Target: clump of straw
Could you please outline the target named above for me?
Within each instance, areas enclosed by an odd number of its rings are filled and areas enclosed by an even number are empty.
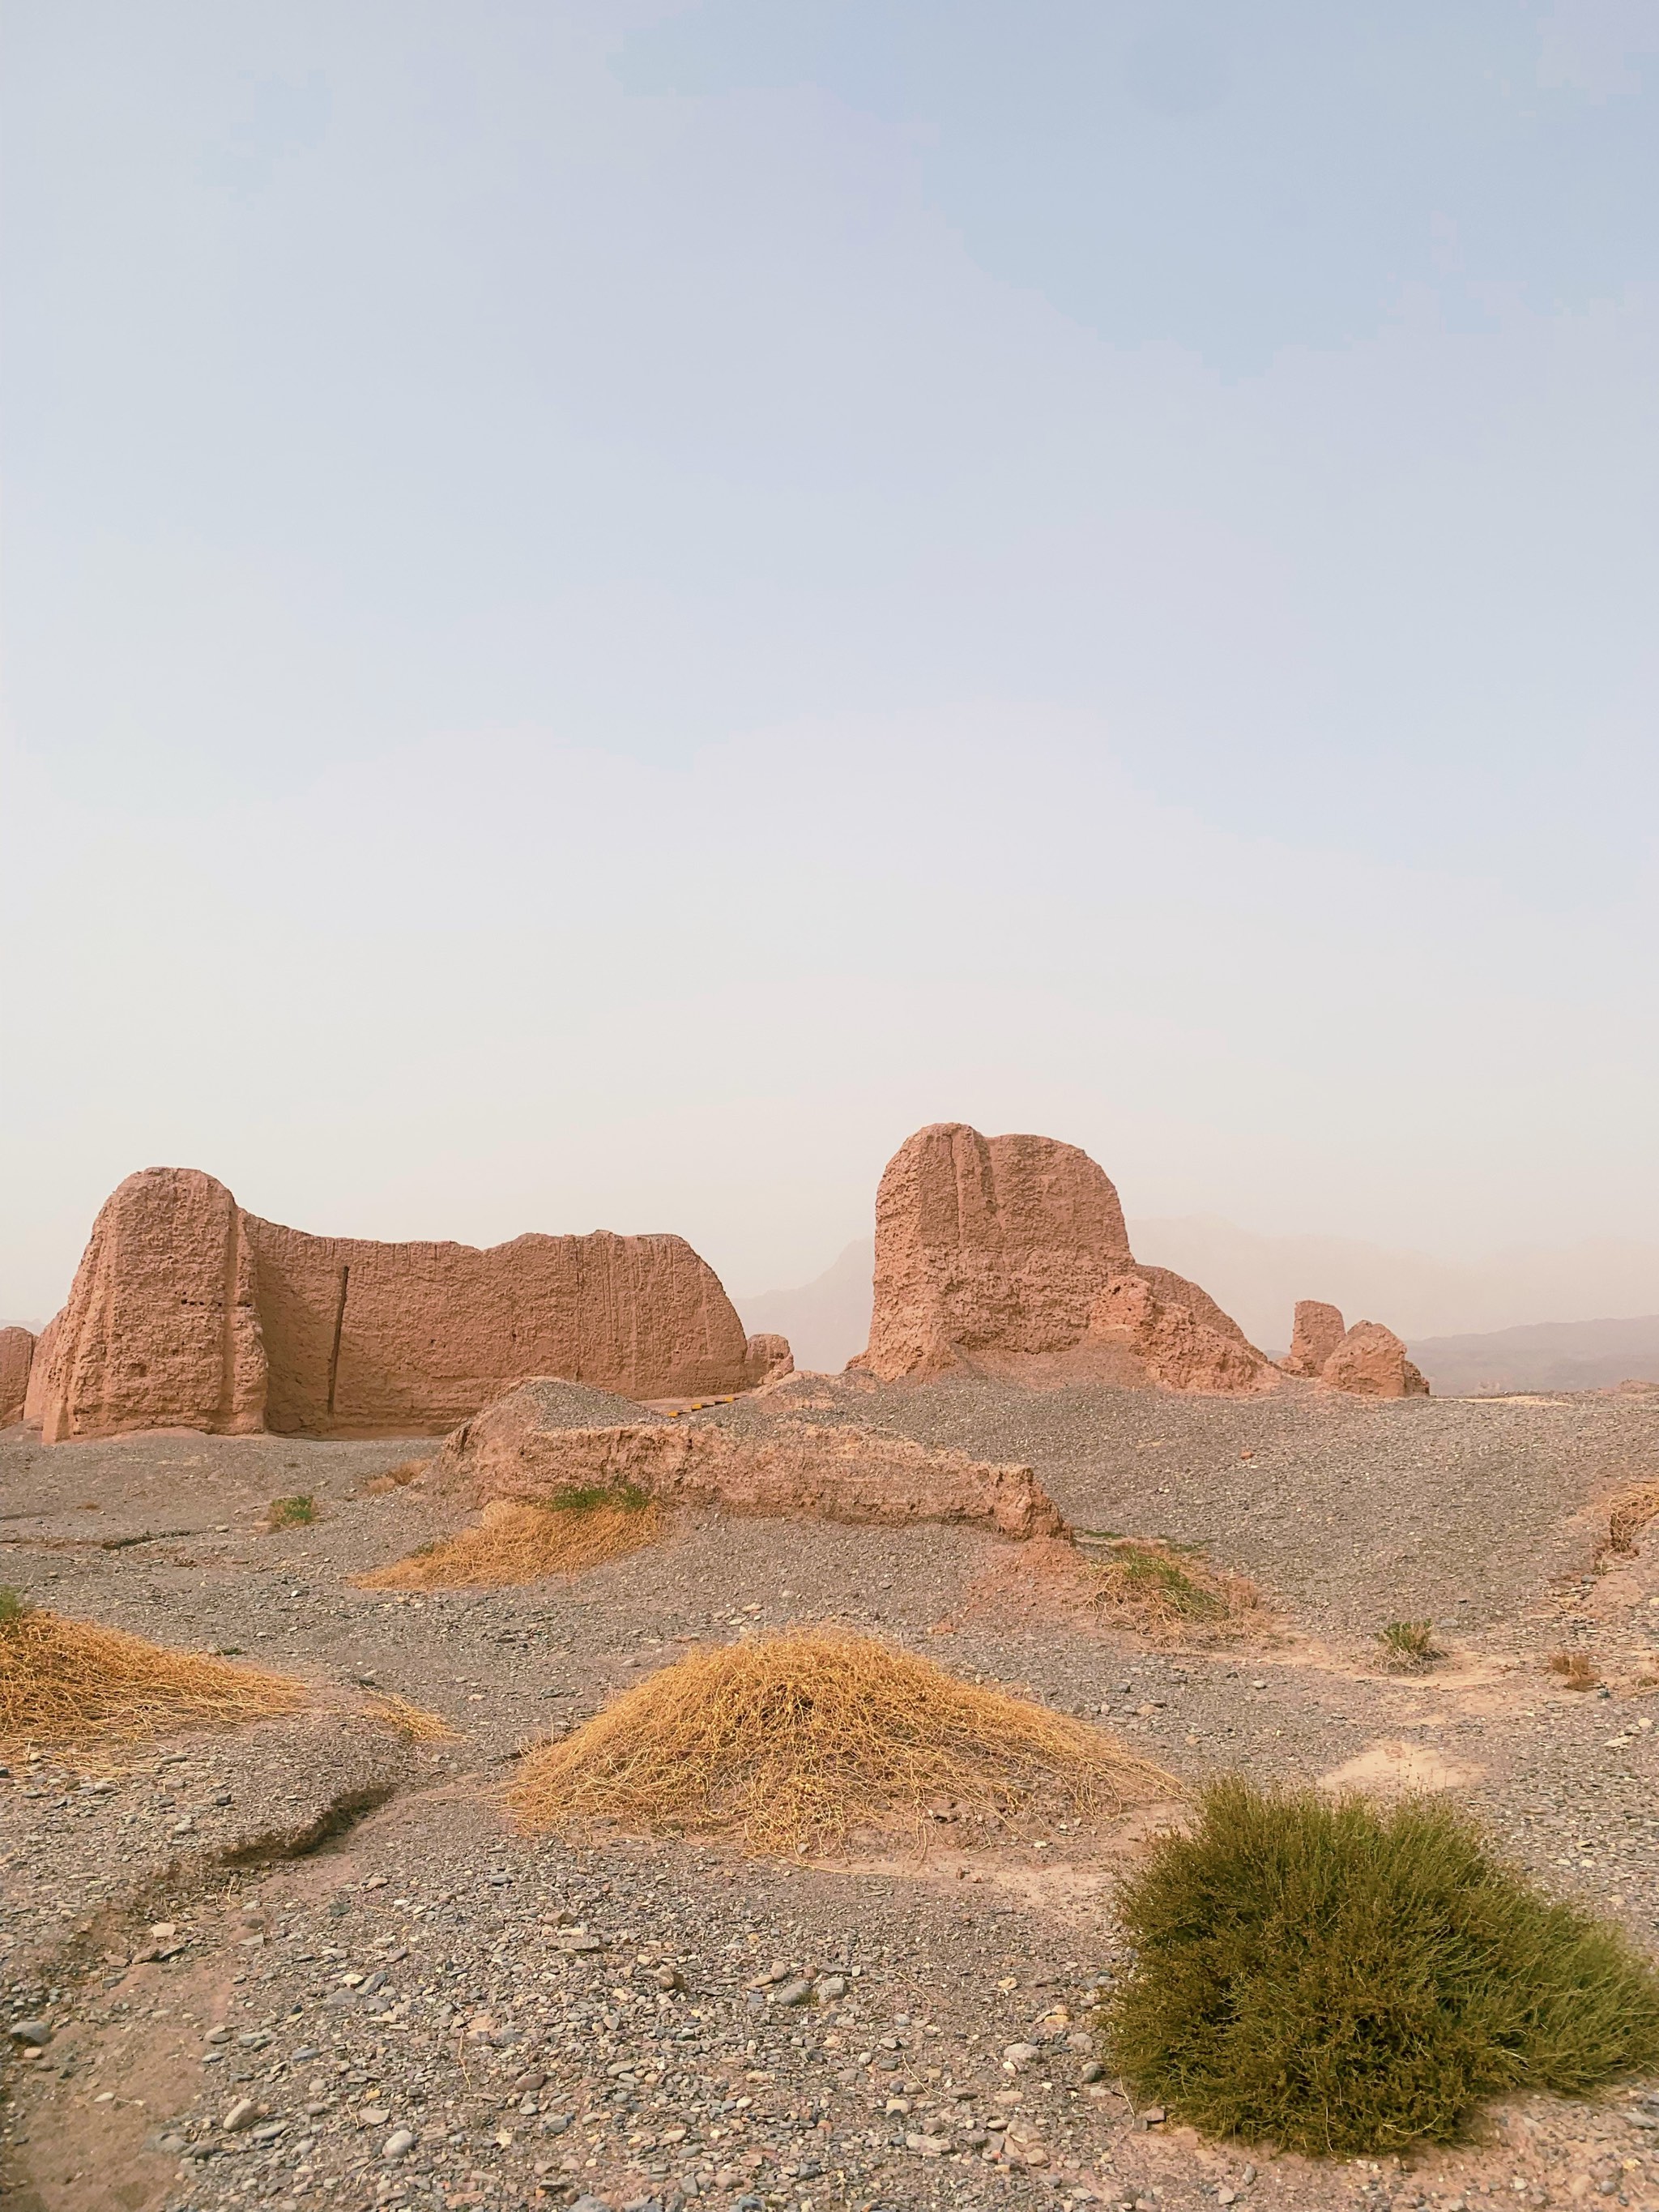
[[[445,1718],[395,1693],[377,1693],[365,1699],[362,1710],[366,1717],[415,1743],[433,1743],[454,1741],[459,1732]]]
[[[492,1588],[527,1584],[555,1574],[575,1574],[653,1543],[661,1534],[664,1517],[659,1504],[648,1493],[629,1487],[565,1491],[545,1501],[497,1500],[485,1507],[479,1523],[392,1564],[354,1578],[357,1587],[383,1589],[423,1589],[449,1587]]]
[[[58,1746],[112,1739],[143,1740],[186,1725],[234,1726],[298,1710],[311,1700],[304,1686],[290,1679],[203,1655],[167,1650],[130,1633],[70,1619],[25,1604],[9,1589],[0,1595],[0,1749],[26,1745]]]
[[[1075,1814],[1109,1813],[1176,1794],[1175,1784],[1097,1729],[994,1688],[971,1685],[903,1650],[842,1631],[805,1629],[697,1650],[628,1691],[567,1739],[546,1745],[525,1759],[507,1800],[522,1827],[538,1832],[592,1815],[649,1828],[738,1834],[751,1850],[836,1849],[857,1826],[904,1820],[920,1835],[942,1798],[959,1822],[1004,1821],[1032,1803]]]
[[[1647,1481],[1622,1492],[1613,1500],[1609,1510],[1608,1534],[1605,1552],[1616,1556],[1630,1556],[1638,1550],[1638,1540],[1650,1522],[1659,1516],[1659,1481]]]
[[[1551,1672],[1562,1678],[1563,1686],[1571,1691],[1588,1692],[1596,1688],[1601,1679],[1591,1656],[1587,1651],[1559,1650],[1550,1655],[1547,1664]]]
[[[417,1480],[430,1465],[430,1458],[410,1458],[363,1482],[359,1487],[356,1495],[368,1496],[389,1494]]]

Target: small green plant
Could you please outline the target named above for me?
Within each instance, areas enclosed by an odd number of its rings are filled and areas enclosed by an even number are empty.
[[[1164,1548],[1155,1550],[1128,1540],[1115,1545],[1109,1556],[1127,1594],[1158,1600],[1182,1619],[1200,1620],[1221,1619],[1230,1611],[1225,1595],[1201,1583]]]
[[[303,1493],[273,1500],[268,1509],[267,1526],[270,1530],[313,1525],[322,1517],[314,1496]]]
[[[1386,1663],[1402,1671],[1426,1668],[1447,1655],[1435,1644],[1432,1622],[1425,1620],[1389,1622],[1377,1634],[1376,1641],[1382,1646]]]
[[[0,1629],[22,1620],[31,1610],[27,1602],[17,1589],[10,1586],[0,1585]]]
[[[588,1512],[608,1509],[635,1512],[641,1511],[653,1504],[652,1492],[626,1483],[617,1486],[592,1486],[567,1487],[532,1501],[549,1510],[564,1512]]]
[[[1577,2094],[1659,2063],[1659,1978],[1617,1930],[1539,1893],[1492,1856],[1468,1817],[1440,1800],[1410,1800],[1385,1813],[1358,1801],[1258,1792],[1236,1778],[1211,1787],[1192,1832],[1164,1836],[1145,1871],[1119,1891],[1116,1906],[1137,1949],[1135,1967],[1106,2007],[1103,2054],[1138,2094],[1204,2131],[1320,2155],[1373,2154],[1458,2136],[1484,2100],[1518,2090]]]

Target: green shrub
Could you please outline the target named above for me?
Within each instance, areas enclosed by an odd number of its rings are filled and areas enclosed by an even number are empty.
[[[30,1610],[27,1602],[18,1590],[10,1586],[0,1585],[0,1628],[22,1620]]]
[[[1382,1645],[1388,1663],[1402,1670],[1424,1668],[1447,1655],[1435,1644],[1432,1621],[1392,1621],[1377,1632],[1377,1641]]]
[[[1468,1818],[1442,1801],[1412,1800],[1390,1811],[1307,1795],[1272,1796],[1232,1779],[1210,1788],[1192,1833],[1163,1838],[1146,1870],[1121,1891],[1117,1905],[1138,1950],[1137,1966],[1105,2013],[1105,2056],[1140,2097],[1216,2136],[1235,2136],[1314,2154],[1388,2152],[1456,2136],[1482,2099],[1516,2091],[1582,2094],[1615,2076],[1659,2063],[1659,1978],[1617,1930],[1540,1894],[1492,1857]]]
[[[614,1486],[578,1486],[564,1488],[530,1501],[556,1511],[587,1512],[607,1509],[638,1512],[653,1504],[652,1493],[636,1486],[625,1483]]]
[[[311,1494],[299,1494],[273,1500],[268,1509],[267,1527],[273,1530],[291,1527],[311,1526],[322,1518],[316,1500]]]

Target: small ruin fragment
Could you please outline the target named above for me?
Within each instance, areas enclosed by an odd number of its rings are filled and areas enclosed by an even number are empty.
[[[1298,1301],[1295,1305],[1291,1350],[1279,1364],[1285,1374],[1304,1379],[1316,1379],[1344,1336],[1346,1325],[1340,1310],[1334,1304],[1311,1299]]]
[[[34,1334],[26,1328],[14,1326],[0,1328],[0,1429],[11,1425],[24,1417],[31,1367],[37,1343]]]

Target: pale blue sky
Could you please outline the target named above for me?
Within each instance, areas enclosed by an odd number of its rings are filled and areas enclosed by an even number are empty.
[[[863,1228],[881,1160],[921,1120],[1041,1128],[1089,1146],[1139,1214],[1216,1211],[1262,1229],[1370,1236],[1447,1253],[1601,1234],[1657,1240],[1655,820],[1659,795],[1659,1],[1363,6],[591,0],[591,4],[11,0],[4,69],[5,1176],[0,1179],[0,1314],[55,1306],[97,1200],[136,1165],[206,1165],[257,1209],[320,1230],[491,1239],[526,1228],[681,1227],[739,1289],[810,1275]]]

